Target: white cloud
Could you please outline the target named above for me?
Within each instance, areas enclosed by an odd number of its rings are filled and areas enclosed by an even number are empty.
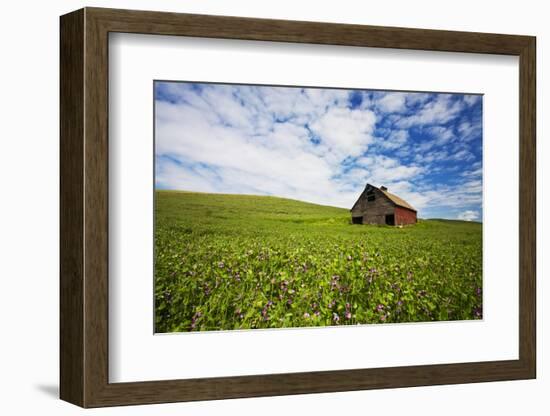
[[[481,122],[473,123],[466,121],[462,121],[458,126],[458,131],[460,136],[462,140],[470,141],[476,138],[481,137],[482,131],[482,126]]]
[[[424,165],[427,164],[431,164],[432,162],[448,160],[449,158],[449,153],[444,150],[440,151],[432,151],[425,153],[420,152],[415,154],[414,159],[416,163]]]
[[[466,149],[462,149],[452,154],[451,158],[455,160],[459,160],[466,161],[475,159],[475,157],[470,151]]]
[[[433,141],[434,145],[439,146],[443,146],[454,140],[456,138],[451,128],[439,126],[432,126],[427,129],[430,134],[434,139]]]
[[[463,109],[464,105],[461,100],[453,100],[453,96],[450,94],[438,94],[435,99],[427,103],[417,112],[410,116],[404,117],[397,121],[397,126],[403,128],[408,128],[412,126],[419,125],[444,124],[453,118]]]
[[[467,210],[458,214],[457,219],[467,221],[473,221],[478,219],[479,218],[479,214],[475,211],[471,210]]]
[[[482,96],[480,95],[475,95],[471,94],[469,95],[464,95],[463,98],[464,102],[469,106],[473,106],[474,105],[480,101]]]
[[[331,108],[319,118],[311,123],[311,128],[320,138],[322,143],[326,146],[328,151],[332,152],[339,157],[343,159],[347,156],[356,156],[361,154],[367,150],[367,146],[373,141],[372,134],[376,120],[374,113],[368,110],[353,110],[346,108]]]
[[[381,98],[376,101],[376,106],[381,110],[385,112],[393,113],[398,112],[402,112],[406,110],[406,103],[407,93],[393,92],[391,93],[387,93]]]
[[[483,171],[482,167],[477,167],[479,168],[475,168],[472,170],[465,171],[460,175],[463,177],[470,177],[468,178],[475,177],[479,177],[481,176]]]
[[[385,149],[394,150],[399,148],[405,145],[409,137],[408,131],[404,130],[392,130],[386,139],[380,139],[380,146]]]
[[[432,96],[432,94],[415,92],[416,93],[408,93],[407,96],[407,104],[409,107],[413,107],[420,106],[427,102]]]

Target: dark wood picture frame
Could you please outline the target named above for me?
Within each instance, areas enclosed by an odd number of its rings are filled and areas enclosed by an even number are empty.
[[[60,20],[61,112],[60,199],[60,395],[62,399],[83,407],[92,407],[343,391],[370,389],[527,379],[536,378],[536,274],[536,151],[535,147],[536,107],[536,41],[534,37],[524,36],[336,24],[92,8],[86,8],[62,16]],[[108,37],[109,32],[116,32],[286,42],[509,55],[519,56],[519,155],[520,161],[519,254],[519,360],[514,360],[281,374],[123,383],[109,383],[108,373]]]

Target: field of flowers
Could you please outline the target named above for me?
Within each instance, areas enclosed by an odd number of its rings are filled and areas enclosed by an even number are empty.
[[[156,332],[172,332],[384,323],[482,319],[482,226],[478,223],[438,220],[421,220],[417,225],[401,228],[383,226],[351,225],[349,212],[343,209],[272,197],[157,191],[155,213],[155,306]]]

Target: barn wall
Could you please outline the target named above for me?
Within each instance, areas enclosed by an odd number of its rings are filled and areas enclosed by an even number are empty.
[[[374,189],[375,201],[367,201],[366,192],[362,193],[358,202],[352,211],[352,217],[363,217],[363,224],[385,224],[385,216],[388,214],[393,214],[395,206],[379,189]]]
[[[416,212],[413,211],[405,208],[396,206],[395,209],[395,225],[402,225],[415,224],[417,221],[417,216]]]

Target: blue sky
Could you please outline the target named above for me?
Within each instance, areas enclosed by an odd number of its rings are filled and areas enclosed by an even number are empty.
[[[368,182],[376,186],[385,185],[391,192],[405,199],[418,210],[419,217],[461,219],[481,221],[482,215],[482,96],[469,94],[421,93],[359,90],[217,84],[156,81],[155,86],[155,188],[222,193],[272,195],[327,205],[350,208]]]

